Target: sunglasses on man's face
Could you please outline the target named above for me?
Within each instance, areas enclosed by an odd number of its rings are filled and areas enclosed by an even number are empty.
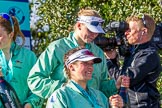
[[[145,15],[143,14],[139,14],[138,17],[139,18],[141,19],[144,26],[144,27],[148,27],[146,25]]]
[[[14,26],[13,21],[11,16],[6,13],[0,13],[0,16],[10,22],[11,26]]]

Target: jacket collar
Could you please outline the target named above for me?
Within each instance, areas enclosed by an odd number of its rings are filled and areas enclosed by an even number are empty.
[[[17,42],[12,42],[11,45],[10,51],[13,55],[13,56],[18,54],[20,50],[20,46],[15,43]]]
[[[79,45],[78,42],[75,37],[75,32],[70,32],[69,37],[68,35],[68,40],[74,41],[73,42],[76,47],[80,46]],[[85,45],[85,49],[86,48],[90,49],[92,43],[86,43]]]

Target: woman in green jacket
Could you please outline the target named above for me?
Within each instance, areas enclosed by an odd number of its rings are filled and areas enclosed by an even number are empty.
[[[79,48],[75,48],[67,52],[64,57],[64,61],[65,65],[64,64],[65,70],[65,72],[68,78],[68,82],[64,84],[61,88],[57,89],[50,97],[47,102],[47,104],[46,108],[84,108],[82,107],[89,108],[109,108],[108,100],[106,96],[100,91],[88,86],[87,83],[92,77],[93,69],[93,65],[101,62],[102,60],[101,58],[94,56],[94,54],[87,49],[83,47],[77,47]],[[113,107],[117,108],[121,108],[123,107],[123,103],[122,98],[118,95],[113,95],[109,101]]]
[[[7,13],[0,13],[0,66],[2,69],[2,73],[6,81],[14,88],[23,108],[41,108],[41,107],[43,103],[43,99],[33,94],[28,87],[27,82],[27,77],[29,73],[30,70],[35,63],[37,58],[36,59],[36,55],[31,51],[30,50],[23,47],[25,40],[25,38],[19,27],[18,21],[17,21],[16,17],[8,15]],[[20,45],[16,44],[15,39],[16,41],[17,36],[20,36],[22,39],[22,45]],[[0,102],[0,108],[3,108],[1,99]]]

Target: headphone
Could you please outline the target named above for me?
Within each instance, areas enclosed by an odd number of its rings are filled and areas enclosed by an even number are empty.
[[[143,30],[142,35],[145,33]]]

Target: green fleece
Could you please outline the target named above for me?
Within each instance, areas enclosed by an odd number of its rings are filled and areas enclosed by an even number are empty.
[[[56,90],[50,97],[47,102],[47,104],[46,108],[84,108],[82,107],[87,108],[109,108],[108,100],[106,96],[100,91],[96,90],[92,88],[88,88],[87,92],[88,94],[88,96],[83,93],[71,82],[68,82],[66,85]]]
[[[11,51],[12,53],[12,57],[11,59],[12,63],[13,75],[11,80],[7,82],[11,83],[10,84],[15,90],[19,99],[20,100],[22,105],[26,104],[24,103],[29,103],[31,104],[33,108],[41,108],[43,103],[43,99],[37,96],[31,92],[27,84],[27,79],[29,72],[35,63],[37,59],[36,55],[31,51],[30,50],[23,47],[21,49],[16,43],[12,43]],[[3,108],[2,105],[1,101],[0,104],[0,108]],[[1,60],[0,63],[1,65]]]

